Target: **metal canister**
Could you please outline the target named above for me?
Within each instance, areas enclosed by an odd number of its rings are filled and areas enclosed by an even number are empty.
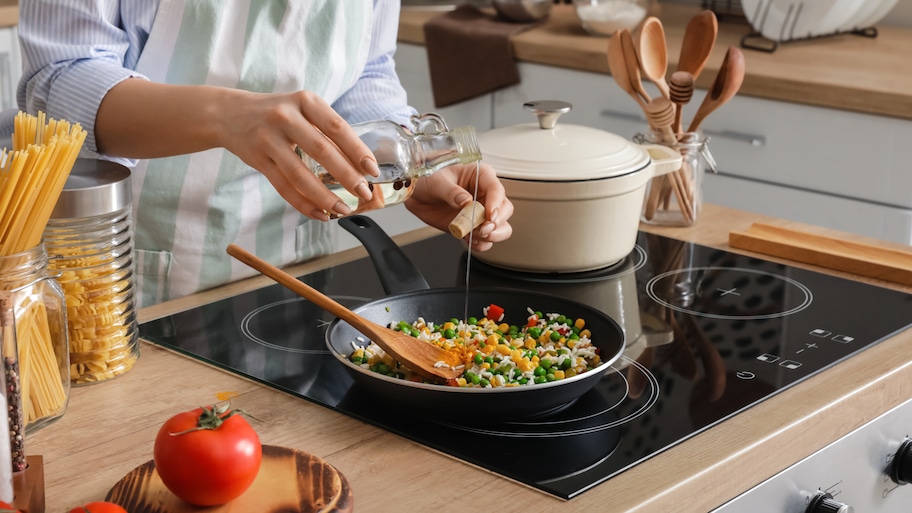
[[[132,206],[129,168],[112,162],[90,159],[77,159],[44,232],[44,242],[49,259],[48,268],[53,273],[58,273],[57,280],[65,291],[70,358],[70,377],[74,385],[100,382],[123,374],[133,368],[139,356],[138,327],[135,309],[135,281],[133,251]]]

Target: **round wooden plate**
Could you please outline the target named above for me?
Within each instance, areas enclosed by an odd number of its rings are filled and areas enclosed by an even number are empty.
[[[327,512],[351,512],[353,508],[353,495],[346,479],[339,471],[319,457],[293,449],[263,444],[263,459],[256,479],[245,493],[230,503],[214,507],[202,507],[189,504],[178,498],[165,487],[155,470],[153,461],[149,461],[131,471],[108,492],[106,500],[120,505],[131,513],[191,513],[195,512],[220,513],[280,512],[284,513]]]

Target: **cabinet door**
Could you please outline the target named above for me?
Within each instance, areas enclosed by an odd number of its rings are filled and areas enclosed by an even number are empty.
[[[912,210],[825,194],[768,183],[758,182],[738,177],[721,175],[707,175],[704,185],[704,197],[706,202],[829,228],[904,244],[912,244]]]
[[[11,109],[17,107],[16,96],[16,90],[21,74],[21,59],[18,41],[17,30],[14,26],[5,28],[0,28],[0,110]]]

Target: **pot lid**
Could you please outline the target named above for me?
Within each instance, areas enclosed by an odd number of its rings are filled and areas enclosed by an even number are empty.
[[[493,129],[480,134],[478,138],[480,148],[486,162],[492,165],[499,177],[525,180],[566,181],[594,180],[624,175],[645,168],[652,160],[645,149],[615,134],[595,128],[570,124],[558,124],[557,119],[573,107],[570,103],[559,101],[531,101],[522,106],[536,115],[539,121]]]

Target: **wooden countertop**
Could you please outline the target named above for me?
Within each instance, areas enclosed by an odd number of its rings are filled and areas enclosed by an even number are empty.
[[[912,120],[912,90],[909,86],[909,79],[912,75],[912,60],[907,56],[912,44],[912,29],[878,27],[877,38],[846,35],[782,44],[772,53],[744,49],[747,73],[740,94],[744,95],[902,118]],[[590,36],[583,30],[570,5],[556,5],[547,21],[542,25],[517,35],[512,41],[517,60],[608,74],[606,57],[608,37]],[[660,18],[665,28],[669,52],[669,70],[675,70],[685,25],[698,8],[679,4],[661,4]],[[743,18],[738,21],[722,21],[714,53],[706,69],[697,80],[698,87],[709,88],[728,46],[739,46],[742,37],[752,30]],[[429,18],[442,14],[438,11],[402,9],[399,35],[400,41],[418,44],[424,43],[423,25]]]
[[[357,512],[423,511],[460,512],[483,503],[486,510],[539,512],[568,511],[707,511],[912,396],[912,330],[907,330],[606,482],[567,503],[436,452],[408,440],[325,408],[249,381],[143,341],[138,365],[125,375],[109,382],[73,388],[67,413],[61,419],[28,437],[28,453],[44,457],[47,511],[57,513],[84,501],[101,499],[116,482],[133,469],[151,459],[154,436],[160,426],[171,414],[215,401],[218,394],[238,394],[232,403],[253,413],[260,420],[253,423],[263,443],[296,448],[322,457],[347,476],[353,489]],[[699,222],[691,228],[642,228],[665,235],[726,249],[729,231],[746,229],[753,221],[768,221],[869,243],[866,239],[707,204]],[[260,277],[142,310],[139,317],[145,321],[272,283]],[[366,255],[360,247],[291,269],[297,275]],[[427,228],[396,237],[403,244],[439,233]],[[912,288],[882,284],[912,293]]]

